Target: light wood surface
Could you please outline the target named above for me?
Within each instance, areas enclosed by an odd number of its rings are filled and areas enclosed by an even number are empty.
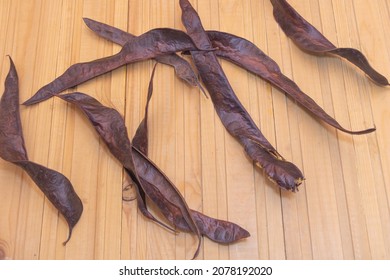
[[[373,84],[359,71],[337,58],[311,56],[300,51],[284,34],[273,19],[271,3],[267,0],[192,0],[202,19],[205,28],[229,32],[251,40],[279,64],[284,74],[291,78],[309,95],[345,127],[356,130],[376,126],[377,132],[368,135],[351,136],[324,125],[265,81],[225,61],[221,63],[236,93],[264,134],[283,156],[303,170],[306,180],[297,193],[282,192],[274,185],[249,161],[240,145],[226,131],[215,113],[211,100],[204,98],[197,88],[191,88],[178,79],[170,67],[157,65],[154,94],[150,110],[150,156],[178,187],[191,207],[208,215],[238,223],[252,233],[250,238],[229,246],[218,245],[205,238],[199,259],[390,259],[390,129],[390,89]],[[196,238],[188,233],[173,234],[148,221],[138,212],[135,201],[122,202],[122,188],[128,184],[121,166],[111,155],[83,115],[72,106],[53,98],[33,107],[21,107],[21,118],[30,159],[63,173],[71,180],[84,204],[84,212],[66,248],[62,244],[67,235],[66,223],[28,176],[14,166],[0,159],[0,258],[9,259],[191,259],[196,246]],[[152,28],[167,27],[183,29],[178,1],[170,0],[0,0],[0,92],[9,67],[7,55],[11,55],[16,65],[20,81],[20,100],[25,101],[41,87],[61,74],[72,64],[108,56],[119,51],[119,47],[96,36],[83,24],[82,17],[90,17],[138,35]],[[289,0],[291,4],[337,46],[360,48],[376,69],[390,79],[390,3],[386,0]],[[87,93],[124,114],[130,137],[134,133],[143,115],[148,83],[154,62],[146,61],[124,67],[79,86],[77,90]]]

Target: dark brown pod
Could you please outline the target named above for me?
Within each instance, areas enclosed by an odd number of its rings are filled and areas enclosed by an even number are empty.
[[[148,88],[147,100],[146,103],[144,117],[138,127],[134,136],[132,140],[133,146],[139,150],[145,155],[147,156],[148,154],[148,113],[149,105],[153,92],[153,80],[157,64],[156,63],[154,67],[153,68]]]
[[[32,105],[45,100],[65,90],[76,86],[98,76],[106,73],[127,64],[157,57],[166,54],[190,50],[194,49],[193,43],[189,37],[182,32],[173,29],[165,28],[161,28],[151,30],[141,35],[126,43],[122,48],[120,52],[112,56],[96,60],[90,62],[78,63],[71,66],[60,76],[50,83],[41,88],[35,95],[22,104],[26,105]]]
[[[141,165],[147,169],[140,170],[140,166],[135,164],[133,148],[128,136],[124,121],[120,114],[114,109],[104,106],[95,99],[85,94],[78,92],[68,94],[59,95],[60,98],[74,104],[81,109],[93,125],[96,130],[108,147],[110,151],[123,165],[133,181],[140,189],[141,187],[147,196],[148,194],[140,179],[141,175],[145,178],[152,177],[160,175],[156,168],[148,160]],[[201,235],[190,213],[188,206],[178,190],[171,185],[171,188],[164,190],[164,194],[167,199],[179,207],[181,213],[192,231],[198,238],[198,245],[194,257],[195,259],[198,254],[200,249],[201,239]],[[159,201],[157,201],[157,207],[164,207]]]
[[[177,76],[192,86],[198,86],[204,93],[204,91],[199,82],[197,77],[190,64],[184,59],[178,55],[174,53],[170,54],[162,55],[154,58],[157,62],[168,65],[174,68]],[[83,18],[84,22],[89,28],[100,36],[119,45],[123,46],[129,41],[133,40],[136,36],[106,24],[87,18]]]
[[[68,224],[69,230],[68,238],[63,242],[64,246],[70,239],[72,234],[72,230],[79,220],[83,211],[83,206],[70,181],[62,174],[56,171],[30,161],[19,161],[14,163],[24,169],[49,200],[64,217]]]
[[[306,94],[290,79],[281,73],[280,69],[276,62],[269,57],[250,41],[232,34],[218,31],[205,31],[212,43],[216,55],[233,63],[259,76],[287,94],[291,98],[315,116],[326,123],[344,132],[352,134],[361,134],[373,132],[375,128],[358,131],[352,131],[344,128],[333,118],[324,111],[311,97]],[[136,36],[109,25],[89,19],[83,19],[90,29],[100,36],[108,40],[123,46],[127,41],[131,40]],[[158,57],[170,59],[172,55]]]
[[[67,222],[69,229],[68,239],[64,242],[64,246],[70,240],[73,228],[79,220],[83,211],[83,206],[72,185],[68,179],[60,173],[28,160],[28,158],[23,136],[19,110],[19,90],[17,73],[12,59],[10,58],[11,67],[5,82],[5,90],[0,101],[0,157],[24,169],[49,200],[64,217]]]
[[[132,152],[131,156],[133,160],[140,185],[146,194],[158,207],[164,216],[174,225],[179,229],[186,231],[195,232],[194,225],[191,225],[192,221],[196,226],[199,224],[203,226],[198,229],[200,234],[210,237],[214,241],[222,243],[231,243],[249,236],[248,232],[237,225],[233,223],[217,220],[199,213],[193,216],[194,211],[189,209],[180,193],[174,185],[159,168],[138,149],[132,146]],[[58,96],[67,101],[75,104],[84,112],[95,127],[104,127],[104,130],[98,130],[99,135],[104,138],[112,139],[118,137],[123,137],[115,133],[109,128],[124,127],[124,122],[118,112],[106,114],[106,112],[113,112],[114,109],[107,108],[91,97],[81,93],[73,93]],[[126,148],[126,154],[120,155],[116,153],[120,150],[110,148],[110,151],[123,163],[129,155],[128,149]],[[140,149],[147,151],[147,141],[136,142],[141,144]],[[114,141],[115,143],[122,143],[124,147],[128,147],[128,140]],[[147,130],[140,129],[136,131],[144,135]],[[198,254],[199,246],[195,255]],[[116,122],[121,124],[112,124]]]
[[[154,203],[158,205],[165,217],[175,225],[179,229],[185,231],[192,231],[181,212],[177,202],[170,199],[169,189],[176,188],[174,185],[164,174],[159,168],[137,149],[133,147],[133,152],[134,160],[140,175],[141,180],[144,186],[150,189],[145,191]],[[244,229],[237,224],[226,221],[215,219],[193,210],[190,210],[191,215],[197,226],[201,234],[216,242],[223,244],[229,244],[250,236],[249,232]]]
[[[103,139],[113,155],[125,166],[128,174],[135,184],[137,197],[138,207],[142,214],[149,219],[171,230],[170,228],[159,221],[149,212],[146,206],[141,184],[134,165],[131,150],[132,149],[131,144],[128,140],[127,130],[125,125],[121,118],[120,114],[115,110],[101,105],[98,101],[84,94],[75,92],[77,93],[62,95],[60,97],[68,102],[75,104],[85,113],[98,133]]]
[[[315,117],[336,128],[344,132],[351,134],[365,134],[375,131],[375,128],[358,131],[352,131],[344,128],[332,117],[325,112],[314,100],[300,89],[296,83],[281,73],[280,69],[276,62],[269,57],[251,42],[243,38],[227,33],[216,31],[206,31],[214,47],[218,49],[216,55],[232,62],[241,67],[259,76],[287,94],[291,98],[311,113]]]
[[[300,170],[293,164],[284,160],[276,150],[263,135],[237,97],[221,67],[214,52],[208,51],[191,51],[192,57],[200,75],[210,95],[217,113],[225,127],[242,145],[250,158],[257,164],[264,169],[268,177],[273,181],[277,182],[279,186],[285,189],[295,191],[305,178]],[[212,49],[213,47],[209,38],[204,30],[198,15],[191,5],[188,0],[180,0],[180,6],[182,10],[182,21],[188,33],[196,46],[200,49]]]
[[[142,183],[145,188],[149,188],[148,192],[150,197],[154,197],[151,201],[160,201],[159,203],[163,205],[160,208],[166,218],[179,229],[185,231],[191,231],[187,223],[181,214],[180,209],[174,204],[166,200],[165,197],[170,194],[165,191],[172,188],[176,188],[170,180],[165,176],[163,172],[159,170],[157,166],[154,167],[160,172],[153,176],[145,176],[148,172],[140,171],[140,176]],[[190,210],[193,218],[200,231],[201,234],[218,243],[228,244],[250,236],[249,232],[237,225],[231,222],[215,219],[193,210]],[[153,92],[153,79],[156,67],[154,67],[149,85],[144,117],[139,126],[133,138],[133,155],[136,166],[142,168],[145,164],[145,160],[148,161],[148,111],[149,105]],[[149,165],[154,165],[151,161]]]
[[[389,85],[388,79],[376,71],[369,63],[366,57],[358,50],[351,48],[338,48],[332,43],[312,25],[308,22],[285,0],[271,0],[273,7],[273,11],[274,17],[284,32],[298,47],[307,52],[318,55],[333,55],[341,57],[348,60],[363,71],[371,80],[380,85],[385,86]]]

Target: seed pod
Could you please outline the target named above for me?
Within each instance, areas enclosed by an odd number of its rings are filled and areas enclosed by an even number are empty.
[[[221,67],[214,52],[206,51],[191,51],[192,57],[200,75],[210,95],[217,113],[228,132],[233,136],[241,143],[249,157],[258,165],[263,168],[268,177],[275,182],[281,187],[287,190],[295,191],[304,179],[303,175],[299,169],[293,164],[283,159],[283,158],[263,135],[237,97]],[[204,30],[199,17],[197,13],[187,0],[180,0],[180,4],[182,11],[182,21],[189,35],[198,49],[212,49],[213,47],[209,38]]]
[[[344,128],[333,118],[329,115],[309,96],[300,89],[297,84],[283,74],[276,62],[269,57],[263,52],[253,43],[245,39],[232,34],[218,31],[206,31],[217,56],[227,60],[259,76],[287,94],[291,98],[311,113],[316,117],[330,125],[344,132],[352,134],[361,134],[373,132],[375,128],[358,131],[352,131]],[[123,46],[127,41],[131,40],[136,36],[109,25],[89,19],[83,19],[90,29],[100,36],[108,40]],[[172,55],[159,56],[169,59]]]
[[[374,69],[369,63],[366,57],[358,50],[351,48],[338,48],[332,43],[312,25],[308,22],[285,0],[271,0],[273,7],[273,13],[275,19],[284,32],[298,47],[307,52],[316,55],[332,55],[341,57],[349,61],[362,70],[371,80],[380,85],[385,86],[389,85],[388,80]]]
[[[5,81],[5,90],[0,101],[0,157],[24,169],[49,200],[64,217],[67,222],[69,229],[69,233],[64,245],[70,240],[73,228],[79,220],[83,211],[83,206],[81,201],[70,182],[65,176],[60,173],[28,160],[28,158],[23,136],[19,110],[19,95],[18,76],[12,59],[10,57],[10,69]]]

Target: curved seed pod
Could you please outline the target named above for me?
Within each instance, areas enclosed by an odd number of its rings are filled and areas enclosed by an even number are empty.
[[[112,56],[88,62],[75,64],[71,66],[60,76],[50,83],[41,88],[37,93],[23,104],[26,105],[32,105],[45,100],[65,90],[76,86],[91,79],[106,73],[126,64],[153,58],[165,54],[172,53],[194,49],[193,43],[189,37],[183,34],[183,32],[167,28],[160,28],[151,30],[126,43],[122,48],[120,52]]]
[[[198,86],[204,93],[204,91],[199,82],[197,77],[190,64],[184,59],[178,55],[173,53],[174,54],[168,54],[155,57],[154,59],[158,62],[174,67],[176,75],[180,78],[185,81],[189,84],[193,86]],[[87,18],[83,18],[85,23],[92,31],[96,33],[100,36],[110,41],[123,46],[129,41],[137,37],[119,29],[103,23]]]
[[[141,184],[134,165],[131,150],[131,144],[128,138],[127,129],[119,113],[115,110],[104,106],[94,99],[84,94],[75,92],[77,93],[61,95],[59,97],[66,101],[77,105],[87,116],[98,133],[102,138],[108,147],[111,153],[125,166],[128,174],[136,185],[137,206],[143,215],[160,225],[174,232],[174,230],[157,220],[147,209]]]
[[[290,97],[311,113],[316,117],[330,125],[344,132],[352,134],[360,134],[369,133],[375,131],[375,128],[372,128],[360,131],[352,131],[344,128],[333,118],[324,111],[312,98],[307,95],[299,88],[297,84],[281,73],[280,69],[276,62],[269,57],[251,42],[243,38],[227,33],[215,31],[206,31],[214,47],[217,48],[216,55],[228,60],[245,69],[259,76],[286,93]]]
[[[12,162],[24,169],[49,200],[64,217],[68,225],[69,229],[68,238],[63,242],[64,246],[70,239],[72,234],[72,230],[79,220],[83,211],[83,206],[70,181],[62,174],[56,171],[30,161],[20,161],[16,162]]]
[[[137,179],[133,171],[129,170],[130,169],[125,168],[125,170],[128,175],[133,181],[135,185],[136,192],[137,206],[141,213],[147,218],[154,222],[170,231],[176,233],[176,231],[167,225],[156,219],[149,211],[146,204],[146,196],[144,191],[143,188],[142,179],[141,181],[137,181]]]
[[[243,146],[249,157],[255,162],[265,169],[268,176],[280,186],[285,189],[295,191],[304,179],[303,175],[299,169],[291,163],[285,161],[263,135],[237,97],[232,88],[218,61],[214,52],[198,51],[192,51],[191,54],[195,64],[204,83],[209,92],[216,111],[222,122],[231,135],[233,135]],[[202,25],[198,14],[187,0],[180,0],[180,4],[182,11],[182,21],[188,33],[196,46],[203,49],[210,49],[213,47]]]
[[[192,68],[188,62],[177,54],[172,54],[170,55],[164,55],[156,57],[156,61],[160,63],[173,66],[175,70],[176,75],[188,83],[193,86],[197,86],[202,92],[207,99],[208,97],[205,91]]]
[[[144,176],[156,176],[160,171],[150,164],[142,165],[147,169],[141,169],[140,165],[134,166],[133,149],[127,134],[127,130],[123,120],[119,113],[115,110],[104,106],[95,99],[83,93],[76,92],[71,94],[59,95],[59,97],[74,104],[84,112],[106,144],[111,152],[123,165],[130,172],[131,178],[135,183],[142,187],[146,194],[149,196],[139,178],[140,175]],[[198,245],[195,253],[194,258],[198,255],[201,243],[201,234],[193,219],[189,209],[184,199],[178,190],[172,184],[170,189],[164,189],[164,194],[167,200],[178,206],[183,217],[191,230],[198,238]]]
[[[292,39],[295,44],[303,50],[313,54],[322,55],[329,54],[339,56],[346,59],[362,70],[373,81],[383,86],[389,85],[388,79],[372,68],[364,55],[358,50],[350,48],[338,48],[333,44],[313,26],[308,22],[285,0],[271,0],[273,7],[273,11],[274,17],[286,35]]]
[[[147,210],[146,197],[143,184],[139,177],[134,174],[134,170],[132,171],[125,167],[126,172],[132,179],[136,186],[138,207],[143,214],[148,218],[152,220],[174,232],[176,231],[159,221]],[[152,73],[149,84],[147,102],[145,110],[147,112],[150,99],[152,94],[153,88],[153,80],[157,64],[154,65]],[[140,124],[137,130],[139,135],[144,135],[143,131],[147,131],[147,122],[146,118],[147,114],[145,112],[145,118]],[[145,146],[145,141],[147,144],[147,133],[145,138],[141,137],[133,138],[133,145]],[[123,122],[123,129],[127,130],[126,129]],[[141,152],[147,153],[147,149]],[[129,137],[126,135],[127,139]]]
[[[229,61],[259,76],[286,93],[290,97],[318,118],[332,126],[344,132],[352,134],[361,134],[373,132],[375,128],[359,131],[353,131],[343,128],[335,119],[330,116],[311,98],[307,95],[290,79],[281,73],[280,69],[276,62],[269,57],[251,42],[245,39],[228,33],[216,31],[205,31],[212,43],[212,46],[216,49],[215,54],[220,57]],[[117,44],[123,45],[136,36],[109,25],[89,19],[84,19],[89,28],[100,36]],[[167,55],[159,57],[170,59],[173,55]]]
[[[156,165],[152,162],[144,155],[133,146],[133,157],[143,185],[145,186],[145,191],[154,203],[158,205],[164,216],[178,228],[185,231],[192,231],[185,219],[180,210],[176,201],[170,199],[169,189],[176,188],[173,184]],[[226,221],[215,219],[193,210],[190,210],[191,215],[197,226],[201,234],[216,242],[224,244],[229,244],[250,236],[249,232],[236,224]]]
[[[146,104],[145,109],[144,117],[140,124],[139,125],[134,136],[132,140],[133,146],[140,150],[144,155],[148,155],[148,110],[153,91],[153,80],[157,64],[156,63],[154,67],[153,68],[148,88],[148,92]]]
[[[23,135],[19,109],[19,92],[18,77],[16,69],[11,57],[9,57],[10,63],[10,68],[4,83],[4,92],[0,100],[0,157],[9,162],[20,161],[27,161],[28,159],[27,151],[25,147],[25,143]]]
[[[199,212],[192,210],[192,214],[194,219],[202,234],[206,236],[211,240],[223,244],[230,244],[238,241],[242,239],[250,237],[250,233],[246,230],[234,223],[229,222],[224,220],[216,219],[207,216]],[[180,224],[184,231],[184,220]]]
[[[19,110],[19,97],[18,76],[12,59],[10,58],[11,67],[5,82],[5,90],[0,102],[0,157],[24,169],[49,200],[64,217],[69,227],[69,233],[64,245],[70,240],[73,228],[79,220],[83,211],[83,206],[72,185],[68,179],[60,173],[30,161],[28,159],[23,136]]]
[[[148,172],[140,172],[140,179],[145,189],[149,196],[155,204],[160,204],[159,208],[167,219],[178,228],[184,231],[191,231],[191,230],[181,213],[180,209],[165,198],[166,195],[170,195],[165,191],[175,187],[159,168],[147,159],[148,151],[148,109],[153,91],[153,79],[156,66],[154,66],[149,86],[144,118],[141,122],[133,138],[133,156],[135,164],[138,168],[149,165],[156,168],[157,172],[152,176],[146,176]],[[190,209],[193,218],[200,231],[201,234],[216,242],[221,243],[228,244],[250,236],[249,232],[237,225],[229,222],[212,218]]]
[[[123,46],[129,41],[137,37],[120,29],[98,21],[88,18],[84,17],[83,20],[87,27],[97,34],[101,37],[107,40],[117,44]]]

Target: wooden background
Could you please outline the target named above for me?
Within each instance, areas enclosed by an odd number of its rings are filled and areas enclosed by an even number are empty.
[[[238,223],[252,233],[250,238],[230,246],[219,245],[204,239],[199,259],[390,259],[390,130],[390,89],[374,85],[359,71],[339,59],[327,57],[319,58],[303,53],[287,39],[273,19],[271,3],[267,0],[191,0],[202,18],[205,28],[230,32],[251,40],[279,64],[283,72],[344,126],[356,130],[376,126],[377,131],[369,135],[351,136],[320,123],[280,92],[259,78],[225,61],[221,62],[237,94],[265,135],[284,157],[302,169],[307,179],[298,193],[281,192],[246,157],[241,146],[228,134],[215,114],[211,100],[204,98],[197,88],[191,88],[176,78],[172,69],[158,64],[155,80],[155,89],[150,110],[150,156],[179,188],[192,208],[214,217]],[[53,98],[36,106],[20,108],[29,159],[64,173],[71,181],[84,202],[84,212],[67,247],[61,246],[67,235],[67,224],[24,172],[0,159],[0,259],[190,259],[195,251],[196,240],[190,233],[175,235],[148,221],[138,212],[135,201],[122,203],[122,187],[128,184],[120,164],[113,158],[83,115],[61,100]],[[84,24],[81,17],[88,17],[139,34],[156,27],[183,28],[178,0],[30,0],[0,0],[0,81],[4,81],[9,68],[7,53],[14,59],[20,78],[20,100],[24,101],[74,63],[96,59],[118,52],[119,47],[96,36]],[[390,79],[390,3],[386,0],[289,0],[294,7],[337,45],[357,48],[366,54],[372,65]],[[121,68],[76,88],[95,97],[108,106],[116,108],[124,115],[130,136],[134,134],[142,116],[153,62],[147,61]]]

